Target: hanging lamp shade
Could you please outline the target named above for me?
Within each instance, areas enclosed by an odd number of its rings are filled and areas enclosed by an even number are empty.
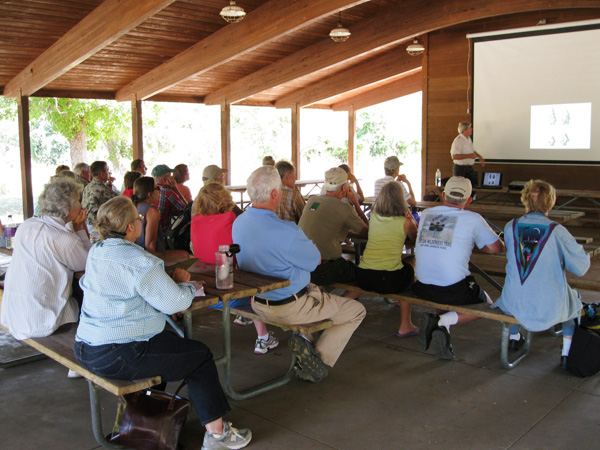
[[[243,8],[236,5],[236,1],[231,0],[229,6],[224,7],[220,12],[220,16],[226,21],[230,23],[234,23],[239,22],[244,18],[246,14]]]
[[[416,56],[421,55],[424,51],[425,49],[423,45],[415,38],[413,42],[409,45],[407,46],[406,50],[408,54],[412,56]]]
[[[342,42],[346,41],[350,37],[351,33],[347,28],[343,27],[341,19],[341,11],[339,14],[339,20],[336,28],[335,28],[330,31],[329,36],[334,42]]]

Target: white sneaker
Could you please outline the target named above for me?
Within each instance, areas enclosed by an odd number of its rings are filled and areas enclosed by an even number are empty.
[[[73,370],[69,369],[68,371],[68,375],[67,375],[69,379],[80,378],[82,378],[82,375]]]
[[[243,316],[238,315],[233,322],[235,324],[241,326],[245,326],[249,325],[253,323],[253,320],[249,318],[247,318]]]
[[[259,339],[256,340],[255,348],[254,353],[257,354],[267,354],[268,350],[276,348],[280,344],[277,338],[273,336],[273,332],[271,331],[267,340]]]
[[[216,435],[206,432],[204,438],[202,450],[225,449],[232,449],[237,450],[245,447],[250,443],[252,436],[251,430],[245,429],[237,429],[232,426],[230,422],[223,421],[223,434],[219,435]]]

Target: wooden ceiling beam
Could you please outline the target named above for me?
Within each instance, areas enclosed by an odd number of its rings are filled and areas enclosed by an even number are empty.
[[[287,108],[296,103],[302,107],[378,82],[421,67],[422,58],[409,56],[402,48],[387,52],[373,59],[368,60],[349,69],[315,83],[306,88],[301,89],[281,98],[274,103],[276,108]]]
[[[48,84],[102,49],[175,1],[175,0],[106,0],[95,9],[44,52],[16,76],[5,86],[3,95],[12,98],[17,96],[20,88],[23,96],[30,96]]]
[[[411,74],[390,83],[345,99],[331,105],[331,109],[335,111],[347,111],[352,107],[355,111],[418,92],[422,90],[422,72],[420,69]]]
[[[349,40],[343,43],[334,43],[331,39],[327,38],[247,76],[206,96],[205,103],[210,104],[217,104],[225,100],[234,103],[309,74],[333,66],[344,61],[379,50],[435,30],[461,23],[495,16],[542,10],[578,8],[598,8],[599,4],[598,0],[579,0],[575,3],[571,0],[474,0],[467,2],[460,0],[441,2],[437,0],[424,0],[416,2],[399,1],[397,6],[392,5],[372,18],[353,25],[350,30],[352,34]]]
[[[120,101],[129,100],[135,93],[139,99],[144,100],[194,76],[226,63],[284,35],[340,10],[352,7],[368,0],[329,0],[325,2],[321,0],[295,0],[283,2],[279,0],[271,0],[247,14],[243,21],[226,26],[132,82],[118,91],[116,97]]]

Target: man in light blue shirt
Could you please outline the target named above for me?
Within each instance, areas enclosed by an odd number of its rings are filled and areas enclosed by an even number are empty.
[[[252,173],[247,181],[247,191],[253,205],[233,223],[233,241],[240,245],[241,251],[236,257],[241,270],[290,279],[290,287],[278,289],[254,298],[252,305],[255,312],[266,319],[289,324],[312,323],[329,319],[335,324],[323,332],[314,346],[305,338],[295,335],[290,339],[290,346],[299,359],[294,369],[297,377],[314,382],[321,381],[327,374],[327,366],[333,367],[355,329],[359,326],[366,314],[364,306],[354,300],[329,294],[309,282],[311,273],[320,262],[320,252],[295,223],[280,220],[274,211],[281,199],[281,179],[276,169],[270,166],[263,166]]]

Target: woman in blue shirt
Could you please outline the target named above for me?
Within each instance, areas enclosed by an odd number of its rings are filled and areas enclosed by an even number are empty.
[[[206,345],[198,341],[180,338],[174,333],[165,330],[165,314],[173,314],[189,308],[196,290],[189,282],[191,274],[178,268],[172,278],[164,272],[164,262],[135,244],[142,231],[142,220],[131,200],[124,197],[115,197],[99,208],[95,228],[101,238],[90,250],[86,266],[86,272],[80,283],[85,295],[74,348],[76,357],[83,367],[105,378],[129,380],[159,376],[165,382],[187,379],[189,395],[201,422],[207,429],[203,448],[242,448],[251,440],[250,430],[237,430],[221,418],[231,410],[220,385],[212,354]]]
[[[521,200],[526,209],[526,215],[508,223],[504,229],[507,253],[506,278],[501,296],[495,304],[508,314],[515,316],[524,327],[531,331],[542,331],[562,322],[563,342],[561,365],[566,368],[566,359],[570,349],[575,324],[573,319],[579,317],[582,306],[579,293],[569,287],[566,278],[566,270],[580,277],[586,273],[590,265],[590,258],[567,229],[546,217],[556,201],[555,189],[549,183],[539,180],[532,180],[526,185],[521,194]],[[510,328],[509,350],[517,351],[525,340],[520,336],[518,324]]]

